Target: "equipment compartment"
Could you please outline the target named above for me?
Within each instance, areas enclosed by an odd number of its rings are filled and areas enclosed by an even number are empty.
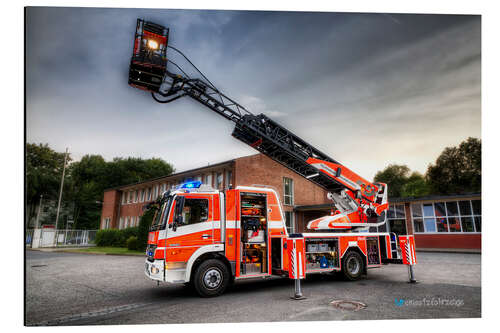
[[[368,237],[366,238],[368,261],[368,265],[379,265],[380,263],[380,253],[379,248],[378,237]]]
[[[338,247],[338,239],[332,239],[306,238],[306,270],[310,270],[331,269],[339,268]]]
[[[241,194],[241,208],[240,212],[241,220],[241,263],[240,270],[242,275],[248,275],[266,273],[268,272],[267,255],[268,248],[267,241],[267,216],[266,212],[267,202],[267,198],[266,194],[246,192]]]

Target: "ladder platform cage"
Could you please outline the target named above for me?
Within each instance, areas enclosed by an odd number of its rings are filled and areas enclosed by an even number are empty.
[[[166,71],[167,60],[166,53],[169,35],[169,29],[163,26],[140,19],[138,19],[136,29],[133,50],[129,70],[129,76],[128,83],[133,87],[152,92],[158,92],[163,81]]]

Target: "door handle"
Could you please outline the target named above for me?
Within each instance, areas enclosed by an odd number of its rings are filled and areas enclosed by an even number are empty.
[[[207,234],[203,234],[202,237],[202,239],[206,239],[211,238],[211,235]]]

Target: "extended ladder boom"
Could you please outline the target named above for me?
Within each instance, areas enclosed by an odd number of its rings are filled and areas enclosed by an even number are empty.
[[[234,122],[235,126],[232,135],[260,152],[313,182],[330,192],[338,193],[344,189],[352,191],[358,199],[364,199],[374,203],[379,193],[379,184],[374,184],[361,177],[268,117],[263,114],[255,115],[241,105],[220,92],[211,84],[199,79],[192,79],[184,75],[173,74],[166,69],[166,53],[169,30],[163,27],[138,19],[134,47],[129,73],[129,85],[151,92],[156,101],[163,103],[167,103],[187,95],[225,118]],[[154,34],[147,30],[150,26],[154,26]],[[151,49],[150,44],[158,48]],[[181,68],[174,63],[184,74]]]

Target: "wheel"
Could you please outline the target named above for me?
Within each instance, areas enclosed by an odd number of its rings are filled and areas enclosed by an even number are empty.
[[[225,290],[229,283],[230,279],[230,275],[226,265],[219,260],[215,259],[210,259],[200,264],[196,269],[193,282],[196,292],[203,297],[212,297],[221,295]]]
[[[342,272],[345,278],[352,281],[359,279],[363,273],[364,269],[364,262],[362,256],[358,252],[354,251],[348,251],[344,256],[342,260]]]

